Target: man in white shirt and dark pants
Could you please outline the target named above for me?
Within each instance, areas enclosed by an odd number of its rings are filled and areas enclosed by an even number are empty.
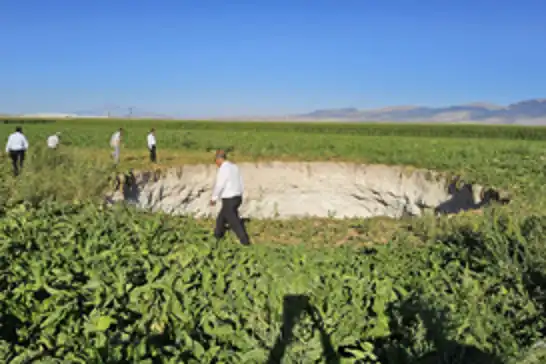
[[[244,188],[242,177],[238,167],[234,164],[226,160],[227,158],[226,153],[220,150],[216,152],[215,162],[219,169],[210,204],[211,206],[215,205],[218,199],[222,199],[222,206],[217,218],[214,234],[219,241],[225,234],[227,222],[243,245],[250,245],[248,234],[239,215],[238,210],[242,203],[242,199]]]
[[[147,137],[147,142],[148,148],[150,152],[150,159],[152,163],[155,163],[157,158],[156,157],[156,145],[155,130],[153,127]]]
[[[11,134],[8,138],[6,146],[6,151],[10,156],[12,160],[14,176],[18,176],[23,166],[26,151],[29,145],[27,140],[23,133],[21,127],[17,127],[16,132]]]
[[[110,143],[111,146],[114,150],[112,154],[115,164],[118,164],[120,159],[120,152],[121,140],[123,129],[121,128],[113,134],[111,138]]]

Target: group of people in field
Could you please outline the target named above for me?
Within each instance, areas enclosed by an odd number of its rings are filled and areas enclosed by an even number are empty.
[[[119,128],[116,132],[113,133],[110,139],[110,146],[113,148],[112,157],[115,163],[118,164],[120,160],[121,146],[122,137],[124,132],[123,128]],[[157,159],[156,143],[155,132],[155,128],[152,128],[147,136],[147,145],[149,152],[149,158],[152,163],[156,163]]]
[[[26,152],[29,147],[29,142],[23,132],[22,127],[16,127],[15,132],[9,135],[5,150],[12,161],[14,176],[18,176],[23,168]],[[112,157],[115,163],[118,164],[120,159],[121,139],[122,141],[123,128],[119,128],[111,137],[110,144],[113,149]],[[150,154],[150,161],[155,164],[157,160],[155,130],[153,127],[147,135],[147,146]],[[48,136],[46,143],[48,148],[53,150],[57,149],[60,143],[61,132],[56,132],[55,134]]]
[[[218,171],[210,202],[210,206],[215,206],[218,200],[222,200],[222,205],[216,220],[216,225],[214,231],[214,235],[218,240],[223,237],[226,231],[226,225],[229,225],[237,236],[241,244],[246,245],[250,244],[249,236],[238,211],[242,203],[242,198],[244,189],[243,180],[237,165],[227,160],[226,151],[218,150],[215,156],[215,162],[218,168]],[[10,156],[13,166],[13,172],[15,176],[19,175],[23,166],[26,152],[29,147],[28,141],[21,127],[17,127],[14,133],[10,134],[6,146],[6,153]],[[123,128],[119,128],[110,138],[110,145],[113,149],[112,158],[117,165],[120,161],[121,143],[124,132]],[[155,163],[157,159],[156,150],[156,146],[155,129],[153,127],[147,135],[147,146],[149,150],[150,162]],[[47,138],[47,147],[53,150],[57,149],[60,143],[60,133],[57,132]]]

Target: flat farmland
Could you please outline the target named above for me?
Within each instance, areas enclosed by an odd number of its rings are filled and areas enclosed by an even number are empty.
[[[531,186],[544,175],[544,148],[546,144],[546,127],[485,126],[475,125],[381,124],[271,123],[165,121],[145,120],[61,120],[51,124],[22,124],[31,144],[44,145],[47,136],[58,131],[62,133],[62,145],[82,152],[90,157],[108,159],[110,154],[109,141],[111,135],[119,127],[123,127],[126,134],[123,141],[122,166],[144,168],[149,167],[147,161],[146,136],[151,127],[156,128],[158,146],[159,164],[165,166],[186,163],[210,163],[213,150],[220,148],[230,151],[233,159],[240,161],[275,160],[334,161],[346,161],[363,163],[408,165],[459,173],[487,184],[497,184],[519,188]],[[0,136],[6,138],[13,130],[14,124],[0,124]]]
[[[477,125],[378,124],[274,123],[214,122],[135,120],[87,120],[58,121],[48,124],[25,124],[25,133],[32,145],[43,146],[48,135],[58,131],[62,133],[62,145],[85,159],[95,159],[108,164],[110,160],[109,138],[118,127],[123,127],[126,133],[123,142],[120,170],[131,168],[142,170],[152,169],[146,147],[146,136],[152,126],[156,129],[159,165],[152,168],[162,168],[190,163],[212,163],[213,150],[221,148],[230,151],[230,158],[236,161],[343,161],[372,164],[405,165],[458,174],[471,181],[505,188],[520,194],[521,199],[536,202],[543,199],[545,166],[546,127],[485,126]],[[0,136],[6,138],[15,126],[11,124],[0,124]]]
[[[462,125],[245,123],[139,120],[64,120],[46,124],[21,123],[31,145],[24,174],[17,180],[12,177],[7,157],[0,170],[0,357],[5,362],[42,362],[275,363],[282,362],[329,363],[437,363],[442,357],[450,363],[541,363],[545,355],[537,345],[546,331],[544,291],[546,287],[545,210],[545,166],[546,128]],[[158,213],[152,214],[122,204],[106,207],[99,197],[109,187],[107,177],[131,168],[142,171],[199,163],[212,164],[213,151],[218,148],[229,150],[234,161],[326,161],[407,166],[441,171],[480,184],[502,188],[511,194],[510,205],[488,207],[477,213],[398,219],[299,219],[250,221],[248,228],[255,245],[240,247],[232,235],[220,243],[211,238],[212,220]],[[119,168],[111,166],[109,138],[118,127],[126,129]],[[146,135],[152,126],[157,131],[159,165],[151,165],[147,160]],[[47,136],[60,130],[62,147],[55,155],[44,149]],[[0,134],[5,140],[16,124],[0,124]]]

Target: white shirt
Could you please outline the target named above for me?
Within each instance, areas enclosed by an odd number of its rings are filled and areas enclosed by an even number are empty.
[[[118,146],[120,141],[121,135],[122,134],[118,131],[112,135],[110,142],[110,145],[113,147]]]
[[[224,161],[220,167],[217,174],[216,183],[214,187],[211,200],[215,202],[219,198],[227,198],[239,196],[243,196],[244,188],[243,180],[238,167],[234,164],[228,161]]]
[[[147,137],[147,140],[148,148],[151,149],[153,145],[154,146],[156,145],[156,141],[155,136],[151,133],[149,133]]]
[[[56,148],[59,143],[59,137],[56,135],[52,135],[48,137],[47,142],[48,147],[53,149]]]
[[[12,151],[16,151],[27,150],[29,145],[27,139],[22,133],[16,132],[9,135],[8,140],[6,146],[6,152]]]

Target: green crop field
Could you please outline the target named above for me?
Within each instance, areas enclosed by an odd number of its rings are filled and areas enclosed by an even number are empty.
[[[534,127],[454,125],[198,122],[135,120],[66,120],[37,124],[19,121],[31,144],[23,175],[14,180],[7,157],[1,157],[0,176],[0,361],[10,363],[540,363],[546,361],[546,350],[538,345],[546,332],[546,187],[546,128]],[[218,244],[212,236],[213,221],[139,212],[128,206],[105,207],[101,199],[112,175],[128,168],[146,169],[163,168],[184,163],[212,163],[212,151],[217,148],[229,149],[235,161],[278,160],[323,160],[406,165],[434,169],[461,176],[464,180],[501,188],[512,196],[510,205],[488,207],[480,214],[463,213],[454,216],[413,218],[396,221],[385,219],[251,221],[248,227],[254,246],[241,247],[232,235]],[[109,137],[120,126],[126,130],[120,167],[114,169],[109,159]],[[146,135],[151,126],[157,129],[159,167],[147,162]],[[62,147],[54,155],[44,148],[46,136],[60,130]],[[0,123],[0,136],[5,140],[16,124]]]

